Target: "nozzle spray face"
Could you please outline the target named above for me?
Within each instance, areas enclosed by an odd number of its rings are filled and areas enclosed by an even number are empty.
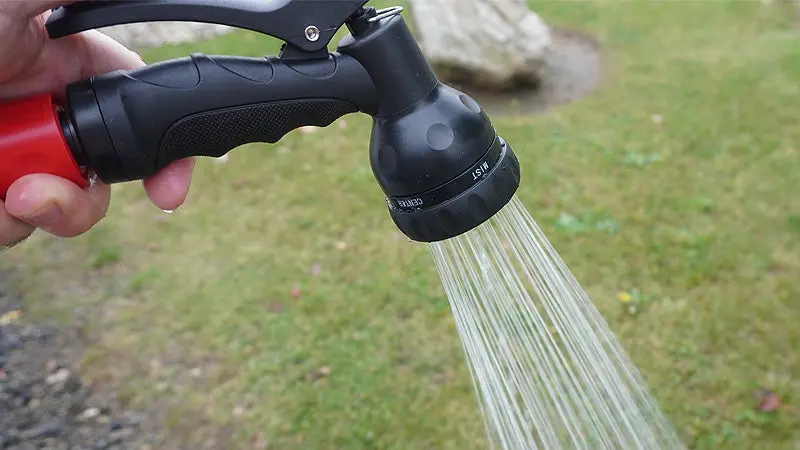
[[[370,157],[373,171],[386,195],[391,217],[402,232],[414,241],[431,242],[445,240],[464,233],[478,226],[496,214],[512,197],[519,185],[520,177],[519,163],[510,146],[497,134],[488,116],[474,100],[462,92],[442,84],[438,85],[428,96],[413,106],[391,117],[376,117],[370,147]]]

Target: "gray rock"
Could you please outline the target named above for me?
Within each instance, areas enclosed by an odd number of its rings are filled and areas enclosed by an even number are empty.
[[[99,416],[100,414],[100,409],[95,407],[85,409],[78,417],[78,420],[84,421],[93,419]]]
[[[3,332],[0,328],[0,333],[2,333],[0,336],[0,353],[9,352],[21,348],[23,344],[23,340],[19,335],[7,332]]]
[[[68,369],[62,368],[52,374],[47,376],[46,380],[45,380],[48,385],[55,385],[66,382],[69,378],[71,374]]]
[[[113,431],[109,434],[109,442],[112,444],[117,444],[121,442],[126,440],[134,435],[135,430],[127,428],[124,428]]]
[[[413,16],[415,33],[426,56],[440,77],[446,80],[494,90],[502,90],[538,84],[545,66],[545,53],[552,41],[550,29],[538,15],[529,9],[526,0],[412,0],[411,12]]]
[[[21,433],[21,438],[26,440],[35,439],[59,437],[64,433],[65,429],[64,425],[58,420],[54,420],[39,425],[31,429],[26,430]]]

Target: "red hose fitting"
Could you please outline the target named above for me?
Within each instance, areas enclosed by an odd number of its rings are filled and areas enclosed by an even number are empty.
[[[44,94],[0,105],[0,200],[4,200],[10,186],[18,179],[26,175],[39,173],[59,176],[67,179],[82,187],[89,186],[88,180],[76,162],[68,143],[64,137],[52,96],[48,94]]]

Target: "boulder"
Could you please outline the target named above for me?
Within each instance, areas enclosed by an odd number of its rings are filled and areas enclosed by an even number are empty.
[[[530,10],[525,0],[411,0],[411,12],[415,35],[438,76],[448,82],[493,90],[504,90],[538,85],[543,72],[545,53],[552,43],[551,30],[538,14]]]

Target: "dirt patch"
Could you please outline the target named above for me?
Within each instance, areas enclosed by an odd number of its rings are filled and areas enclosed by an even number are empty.
[[[203,437],[191,436],[191,431],[180,429],[184,422],[191,422],[195,426],[202,422],[196,417],[186,417],[176,426],[165,427],[167,411],[162,405],[154,404],[146,410],[131,409],[118,399],[112,383],[93,383],[82,376],[81,360],[85,350],[92,344],[86,328],[87,314],[77,308],[72,323],[40,322],[32,321],[25,315],[26,301],[12,292],[4,274],[0,271],[0,449],[11,450],[93,450],[214,449],[227,447],[225,430],[207,430]],[[126,376],[136,376],[131,371]]]
[[[555,106],[576,101],[588,94],[597,86],[601,76],[601,58],[600,45],[594,38],[578,31],[563,29],[553,29],[553,46],[546,52],[544,74],[540,85],[522,90],[511,90],[504,92],[490,92],[464,85],[453,85],[457,88],[472,95],[491,115],[498,116],[539,114]]]
[[[0,448],[17,450],[40,449],[135,449],[152,448],[154,441],[148,432],[141,428],[146,416],[138,412],[127,410],[114,402],[112,398],[93,391],[91,387],[83,383],[77,373],[76,362],[82,345],[79,325],[72,329],[61,329],[53,323],[30,323],[22,313],[24,306],[21,299],[9,293],[0,274]]]

